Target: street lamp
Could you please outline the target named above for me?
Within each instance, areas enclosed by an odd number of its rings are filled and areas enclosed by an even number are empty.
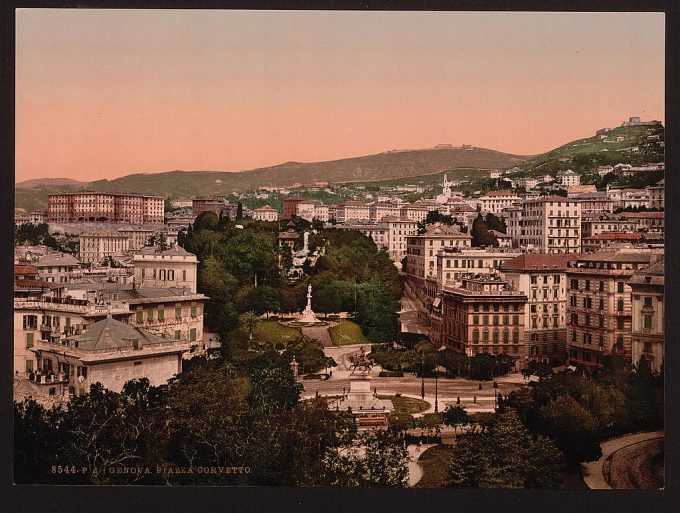
[[[434,412],[438,414],[438,379],[437,368],[435,365],[435,395]]]
[[[425,396],[424,377],[424,357],[425,356],[421,355],[421,398],[423,401]]]

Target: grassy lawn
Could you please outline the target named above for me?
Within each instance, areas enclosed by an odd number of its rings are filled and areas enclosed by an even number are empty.
[[[351,321],[344,319],[340,319],[338,325],[329,328],[329,332],[334,345],[339,346],[358,344],[363,344],[370,345],[370,341],[365,338],[359,326]]]
[[[394,406],[396,412],[401,412],[411,414],[415,414],[420,413],[428,409],[431,405],[427,402],[416,398],[378,395],[378,398],[383,399],[391,400]]]
[[[449,445],[436,445],[423,452],[417,463],[422,467],[423,475],[420,481],[414,486],[421,488],[435,488],[445,486],[448,479],[448,467],[452,459],[452,447]]]
[[[264,342],[268,342],[274,345],[279,342],[283,342],[284,345],[287,345],[289,341],[300,335],[300,331],[294,328],[288,326],[284,326],[273,320],[261,320],[257,325],[253,332],[253,339]]]

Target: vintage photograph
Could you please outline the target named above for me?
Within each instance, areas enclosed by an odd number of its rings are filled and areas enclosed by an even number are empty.
[[[665,14],[660,12],[324,11],[21,8],[16,10],[13,370],[14,484],[85,485],[356,487],[483,489],[664,490]]]

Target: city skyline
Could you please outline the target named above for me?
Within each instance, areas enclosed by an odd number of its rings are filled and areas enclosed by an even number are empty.
[[[238,171],[294,161],[313,162],[378,153],[397,148],[427,148],[441,143],[466,144],[525,155],[538,154],[607,126],[616,126],[631,116],[664,121],[664,13],[342,12],[56,10],[17,10],[16,125],[16,182],[35,178],[66,177],[85,181],[142,173],[182,170]]]

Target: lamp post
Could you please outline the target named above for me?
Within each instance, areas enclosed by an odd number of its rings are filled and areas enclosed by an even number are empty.
[[[438,381],[437,366],[435,366],[435,395],[434,412],[438,414]]]
[[[424,375],[423,371],[424,367],[424,356],[421,355],[421,399],[424,400],[425,394],[424,379]]]

